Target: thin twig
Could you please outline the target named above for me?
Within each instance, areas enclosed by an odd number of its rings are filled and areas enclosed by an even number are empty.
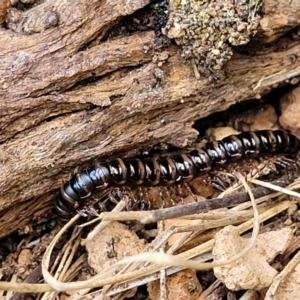
[[[250,201],[249,193],[245,192],[235,194],[226,196],[222,198],[215,198],[188,204],[167,208],[149,211],[127,212],[121,212],[116,215],[110,212],[105,212],[100,214],[100,218],[103,220],[115,220],[115,216],[117,220],[138,220],[144,224],[150,223],[154,223],[159,221],[169,219],[200,213],[207,212],[215,209],[227,207],[232,207],[239,204]],[[285,187],[293,182],[296,178],[300,176],[300,172],[292,172],[276,180],[272,181],[270,187],[271,185],[276,186]],[[274,190],[264,187],[260,186],[252,190],[254,198],[260,198],[271,194]]]

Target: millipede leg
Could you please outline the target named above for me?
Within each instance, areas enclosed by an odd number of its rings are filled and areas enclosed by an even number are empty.
[[[161,202],[161,208],[165,208],[166,206],[165,199],[164,198],[163,191],[164,191],[162,187],[159,187],[159,194]]]
[[[193,198],[196,203],[198,201],[196,196],[192,191],[190,187],[187,183],[184,183],[184,187],[186,188],[188,192]]]
[[[274,164],[280,167],[280,168],[287,169],[294,169],[292,168],[298,167],[298,162],[294,159],[283,156],[280,156],[282,157],[278,157],[275,161]]]
[[[145,197],[144,192],[142,187],[138,187],[138,192],[139,196],[138,201],[140,205],[140,209],[143,210],[145,209]]]
[[[151,210],[152,206],[149,196],[148,188],[145,188],[145,198],[147,202],[147,209],[150,210]]]
[[[253,132],[246,132],[236,135],[231,135],[220,140],[207,143],[201,148],[192,148],[188,147],[174,152],[166,152],[157,154],[151,157],[123,159],[119,158],[109,161],[95,162],[92,167],[80,171],[76,170],[74,175],[62,186],[55,204],[58,215],[65,219],[76,212],[78,208],[82,208],[92,194],[98,190],[107,191],[110,187],[125,186],[132,186],[139,187],[139,195],[137,199],[131,194],[126,202],[128,210],[139,206],[145,207],[146,195],[142,187],[146,186],[150,187],[176,184],[181,198],[181,202],[184,203],[180,184],[196,177],[226,163],[245,158],[251,158],[264,155],[272,155],[280,153],[295,154],[300,150],[300,141],[294,136],[282,130],[271,131],[267,130]],[[99,203],[101,210],[109,209],[109,200],[113,205],[119,202],[118,198],[123,199],[125,195],[118,189]],[[216,189],[226,190],[233,182],[228,174],[224,176],[219,176],[214,179],[212,184]],[[175,206],[175,201],[170,197],[170,193],[165,188],[159,190],[162,207],[166,207],[165,195]],[[282,159],[275,162],[275,166],[286,169],[294,165],[294,161],[287,159]],[[196,199],[195,195],[189,190],[190,194]]]
[[[182,188],[181,184],[179,184],[177,188],[178,192],[178,194],[180,198],[181,205],[184,205],[184,200]]]

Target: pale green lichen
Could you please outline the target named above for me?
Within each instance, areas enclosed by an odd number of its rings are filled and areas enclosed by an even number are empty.
[[[248,43],[257,30],[259,17],[258,14],[262,4],[262,0],[213,0],[209,1],[201,0],[174,0],[170,2],[170,14],[168,22],[163,31],[169,38],[174,38],[179,45],[183,48],[182,55],[183,57],[192,59],[200,73],[214,79],[220,78],[223,74],[222,67],[232,56],[232,46],[244,45]]]

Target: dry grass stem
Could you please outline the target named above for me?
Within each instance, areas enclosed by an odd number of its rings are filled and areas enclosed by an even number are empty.
[[[244,208],[240,207],[241,211],[237,211],[233,209],[227,212],[221,211],[213,211],[206,214],[193,215],[191,219],[195,223],[190,226],[173,227],[162,231],[150,245],[141,254],[127,258],[105,269],[100,273],[85,281],[69,282],[63,282],[50,274],[47,270],[48,258],[54,247],[56,242],[69,225],[65,225],[64,230],[60,231],[46,251],[43,263],[43,272],[45,280],[50,284],[53,289],[60,291],[86,289],[87,292],[90,288],[105,286],[105,295],[115,295],[128,289],[159,279],[161,270],[165,270],[166,276],[187,268],[202,270],[231,263],[244,256],[253,246],[258,234],[259,224],[283,211],[288,209],[295,201],[285,201],[278,203],[263,204],[258,206],[255,202],[261,201],[258,199],[254,199],[250,189],[242,176],[237,175],[240,181],[242,182],[250,196],[251,202],[253,209],[245,211]],[[253,228],[252,236],[247,246],[242,252],[228,260],[217,264],[205,262],[211,258],[211,251],[214,244],[214,239],[210,239],[197,246],[176,255],[172,254],[201,233],[207,234],[207,231],[219,227],[225,226],[230,224],[239,224],[238,227],[240,234]],[[172,235],[180,232],[184,233],[165,253],[157,252],[166,242]],[[133,212],[113,212],[104,214],[108,217],[113,214],[112,220],[119,215],[123,219],[127,214],[131,217]],[[139,211],[134,213],[140,217],[143,214],[148,212]],[[282,192],[288,192],[282,188],[280,192],[275,193],[282,195]],[[117,284],[122,282],[126,282],[126,287]],[[294,189],[297,185],[289,187]],[[65,276],[69,277],[70,271]],[[123,264],[127,265],[120,269]],[[100,223],[97,229],[101,228]],[[147,262],[147,264],[140,262],[142,261]],[[257,180],[256,184],[261,183]]]
[[[274,300],[274,296],[276,293],[277,289],[279,285],[282,281],[285,278],[291,273],[300,262],[300,251],[298,251],[294,257],[291,260],[284,268],[274,279],[272,284],[269,288],[266,294],[265,299],[266,300]]]

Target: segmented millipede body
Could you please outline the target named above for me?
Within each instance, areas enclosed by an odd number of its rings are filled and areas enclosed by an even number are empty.
[[[282,153],[289,154],[296,153],[300,148],[300,141],[294,136],[284,131],[280,130],[272,131],[264,130],[255,132],[247,132],[237,135],[231,135],[221,140],[208,143],[202,148],[184,149],[179,153],[171,153],[167,155],[144,158],[144,159],[133,158],[123,159],[119,158],[108,162],[97,162],[91,167],[76,174],[67,182],[62,187],[56,202],[56,208],[59,215],[63,218],[72,215],[94,191],[122,185],[135,186],[149,186],[179,184],[190,180],[210,170],[215,166],[246,157],[256,157],[260,155],[268,155],[276,153]]]

